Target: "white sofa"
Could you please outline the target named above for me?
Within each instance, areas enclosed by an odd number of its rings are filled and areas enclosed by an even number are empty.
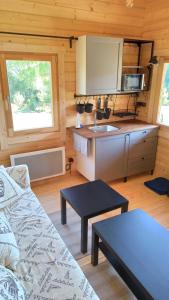
[[[27,167],[23,165],[23,166],[10,167],[6,169],[8,173],[25,191],[21,199],[10,206],[6,207],[3,211],[11,225],[13,231],[20,251],[20,260],[17,266],[16,274],[26,289],[26,299],[31,300],[35,299],[40,300],[86,300],[90,299],[95,300],[99,300],[98,296],[95,293],[85,276],[65,245],[60,236],[43,209],[35,195],[32,191],[30,187],[29,173]]]

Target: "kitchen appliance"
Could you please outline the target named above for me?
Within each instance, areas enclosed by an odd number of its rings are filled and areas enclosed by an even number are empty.
[[[121,87],[122,91],[137,91],[144,90],[144,74],[123,74],[122,77],[122,85]]]

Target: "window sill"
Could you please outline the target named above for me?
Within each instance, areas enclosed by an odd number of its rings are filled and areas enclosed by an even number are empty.
[[[157,124],[160,126],[158,136],[161,138],[169,140],[169,126],[160,124],[160,123]]]
[[[61,130],[57,127],[49,127],[49,128],[29,129],[27,130],[13,131],[13,129],[9,129],[8,132],[8,136],[11,137],[23,136],[27,135],[40,134],[47,133],[58,132]]]

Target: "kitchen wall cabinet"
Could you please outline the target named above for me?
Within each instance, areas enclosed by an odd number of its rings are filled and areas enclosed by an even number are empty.
[[[101,179],[105,181],[108,181],[120,178],[125,178],[125,179],[129,176],[149,171],[153,171],[155,164],[156,153],[157,147],[157,138],[158,128],[154,128],[134,132],[106,137],[95,138],[91,139],[90,148],[90,152],[89,156],[85,156],[78,152],[77,153],[77,170],[89,180]]]
[[[76,94],[87,95],[96,95],[112,93],[121,89],[122,60],[123,39],[119,38],[101,37],[83,36],[79,37],[76,46]]]

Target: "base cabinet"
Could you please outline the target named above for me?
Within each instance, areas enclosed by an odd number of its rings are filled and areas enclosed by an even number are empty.
[[[95,176],[97,179],[101,179],[107,181],[108,181],[119,178],[124,177],[126,173],[127,161],[127,155],[126,146],[128,142],[127,140],[126,140],[128,136],[122,135],[117,135],[119,136],[108,137],[96,139],[95,162]]]
[[[128,150],[128,157],[127,172],[127,176],[129,176],[149,171],[153,171],[155,166],[156,153],[157,149],[157,136],[158,130],[156,129],[152,129],[150,130],[146,130],[135,132],[130,134],[130,140]]]
[[[120,178],[126,178],[129,176],[138,174],[144,172],[153,171],[155,164],[157,145],[157,140],[158,128],[150,129],[107,137],[103,137],[94,139],[91,139],[90,148],[90,155],[86,157],[83,155],[77,152],[77,170],[89,180],[101,179],[105,181],[109,181]]]

